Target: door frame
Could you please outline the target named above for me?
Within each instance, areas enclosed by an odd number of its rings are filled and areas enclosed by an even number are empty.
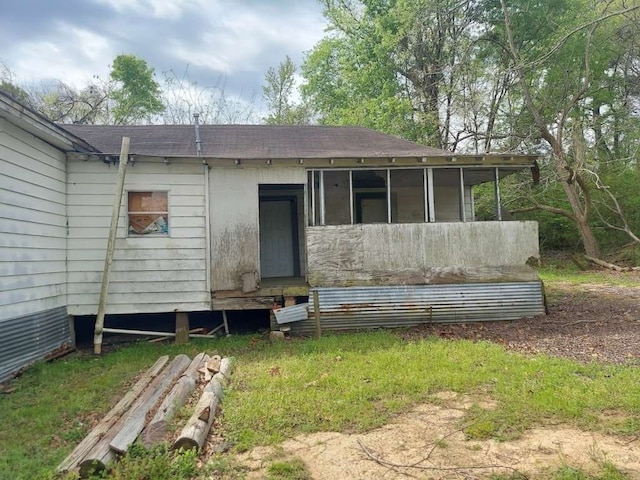
[[[270,195],[266,196],[259,196],[259,210],[261,204],[264,202],[277,201],[288,201],[290,208],[290,215],[292,234],[293,275],[295,277],[300,277],[301,275],[299,236],[298,211],[298,201],[296,195]],[[260,238],[262,234],[262,229],[260,224]],[[267,278],[280,278],[278,277],[264,277]],[[260,260],[262,260],[262,251]]]

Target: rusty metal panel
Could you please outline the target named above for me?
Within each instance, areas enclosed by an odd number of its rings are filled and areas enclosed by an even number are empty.
[[[54,309],[11,319],[0,320],[0,382],[6,380],[25,366],[33,362],[44,358],[49,354],[61,348],[72,346],[72,340],[67,312],[65,306]]]
[[[542,285],[540,281],[532,282],[458,284],[403,286],[328,288],[311,289],[318,291],[322,330],[344,330],[389,327],[408,327],[430,322],[439,323],[447,323],[504,320],[512,320],[544,313]],[[291,325],[293,332],[304,333],[311,333],[315,330],[311,314],[309,319],[297,322]]]
[[[279,308],[273,310],[276,320],[278,324],[284,324],[306,320],[308,317],[308,303],[304,303],[286,307]]]

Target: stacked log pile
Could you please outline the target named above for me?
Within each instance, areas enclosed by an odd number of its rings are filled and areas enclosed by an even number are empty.
[[[185,355],[177,355],[170,363],[168,356],[160,357],[155,363],[89,433],[63,462],[58,467],[59,472],[79,471],[81,477],[85,478],[92,472],[103,470],[125,452],[138,438],[147,448],[162,442],[172,442],[174,449],[201,449],[209,433],[219,405],[223,397],[223,388],[228,384],[232,367],[231,358],[210,357],[203,352],[190,359]],[[199,385],[204,385],[193,414],[175,440],[168,438],[168,424],[177,411],[182,408],[197,390]]]

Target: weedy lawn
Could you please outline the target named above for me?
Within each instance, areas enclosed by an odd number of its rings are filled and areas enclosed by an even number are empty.
[[[323,431],[361,432],[387,423],[393,416],[443,390],[464,393],[492,401],[496,408],[472,407],[463,423],[468,438],[513,439],[534,425],[563,422],[589,430],[640,435],[640,369],[631,366],[585,365],[562,359],[541,356],[527,357],[505,351],[501,346],[485,342],[456,341],[431,338],[404,341],[395,331],[375,331],[325,336],[320,339],[296,339],[273,343],[259,335],[235,336],[208,341],[194,341],[185,347],[144,343],[129,344],[98,358],[87,352],[78,352],[54,362],[36,364],[13,382],[14,393],[0,396],[0,480],[51,478],[53,469],[87,433],[90,424],[110,409],[131,384],[136,375],[164,354],[215,352],[236,358],[232,384],[225,399],[222,422],[225,436],[239,452],[259,445],[274,444],[300,433]],[[190,478],[194,459],[181,458],[183,477],[168,471],[169,478]],[[141,478],[139,465],[135,473],[120,472],[112,478]],[[558,279],[555,271],[549,285],[556,281],[576,281],[571,277]],[[154,453],[165,464],[168,453]],[[606,277],[597,277],[598,282],[607,281]]]

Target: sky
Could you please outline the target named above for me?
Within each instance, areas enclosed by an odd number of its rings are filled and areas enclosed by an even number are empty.
[[[264,77],[268,67],[276,67],[288,54],[299,67],[305,55],[323,36],[325,26],[320,2],[316,0],[0,0],[0,62],[10,69],[19,83],[28,84],[57,79],[74,86],[83,86],[95,75],[107,79],[111,60],[120,53],[133,54],[145,59],[161,79],[163,72],[172,70],[181,77],[187,70],[190,79],[205,87],[224,84],[225,94],[247,100],[253,97],[260,108]]]

